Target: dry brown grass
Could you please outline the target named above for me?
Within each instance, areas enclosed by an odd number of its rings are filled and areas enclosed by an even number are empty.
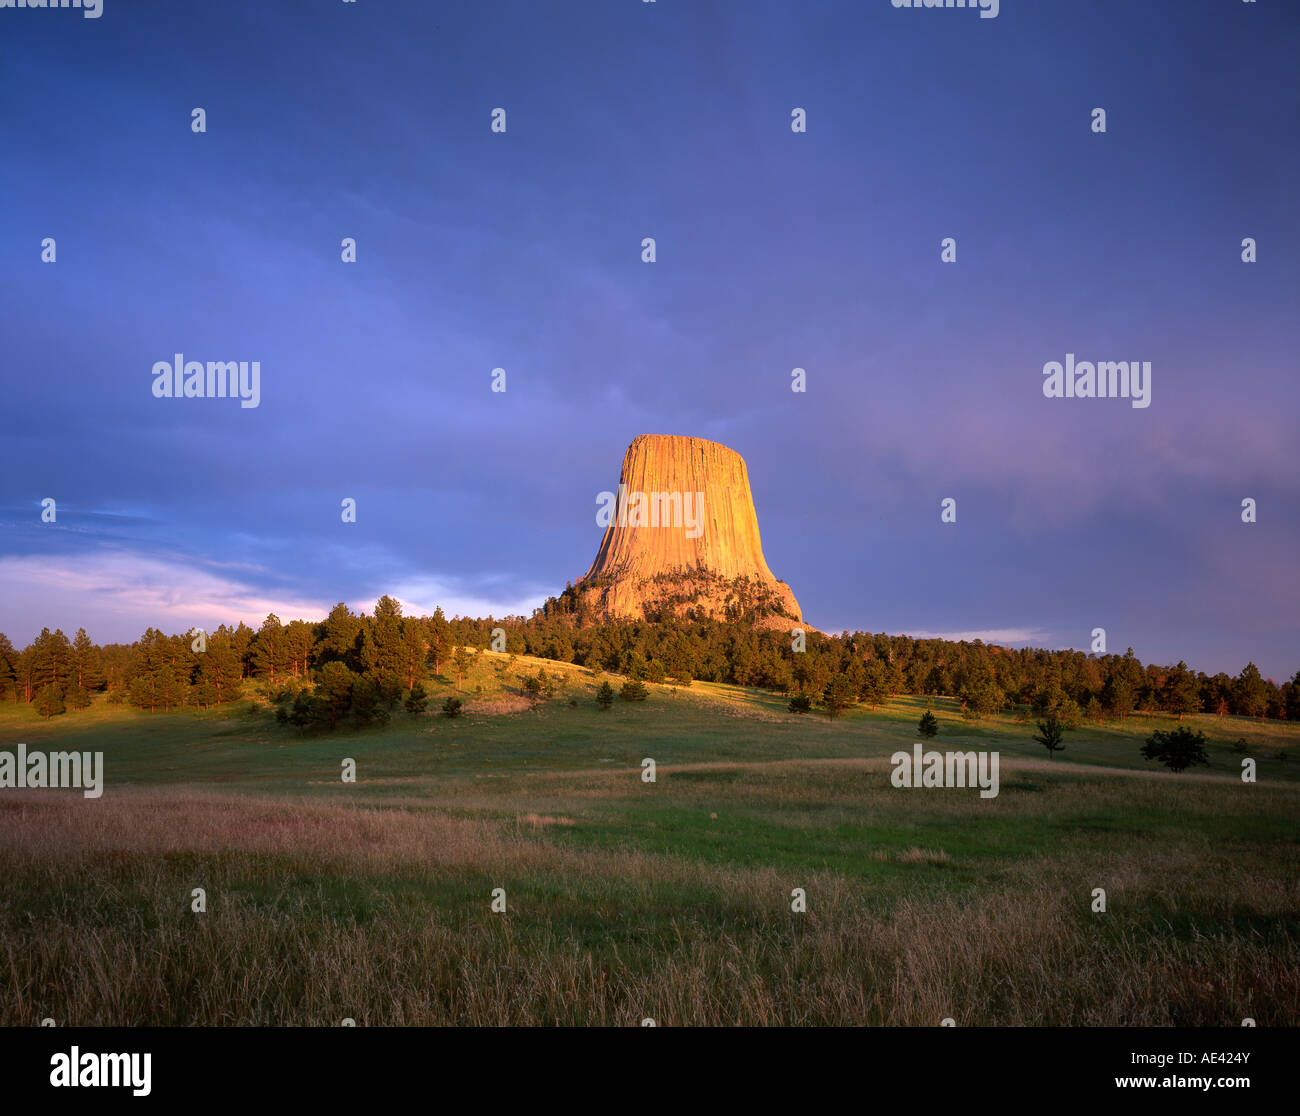
[[[1267,872],[1192,840],[1185,849],[1049,859],[1026,856],[1007,867],[1000,885],[959,896],[916,890],[885,903],[863,881],[832,872],[791,873],[619,850],[551,844],[550,833],[574,828],[570,815],[536,812],[491,820],[448,816],[436,810],[292,802],[193,790],[122,790],[95,803],[70,793],[0,793],[0,1023],[30,1025],[45,1016],[70,1024],[334,1024],[347,1015],[362,1024],[635,1024],[648,1015],[662,1024],[934,1024],[949,1015],[960,1024],[1236,1025],[1248,1014],[1264,1025],[1295,1024],[1300,994],[1300,955],[1294,930],[1300,875],[1286,862]],[[945,850],[910,847],[888,858],[910,870],[958,864]],[[489,913],[489,890],[500,885],[511,897],[507,915]],[[1109,913],[1091,915],[1087,899],[1095,885],[1108,889]],[[807,888],[809,913],[790,914],[790,887]],[[191,913],[189,892],[207,887],[208,913]],[[1230,931],[1245,911],[1255,929]],[[1169,924],[1151,920],[1153,903]]]
[[[530,813],[520,817],[519,821],[535,829],[545,828],[551,826],[558,826],[571,827],[575,825],[574,819],[562,816],[546,816]]]
[[[527,697],[508,693],[501,693],[494,696],[475,699],[465,702],[463,711],[464,715],[495,717],[517,715],[532,708],[532,704]]]
[[[882,850],[877,850],[871,854],[873,859],[887,862],[891,861],[908,864],[923,864],[939,865],[946,864],[949,860],[948,854],[942,849],[936,850],[924,849],[913,846],[905,850],[893,853]]]

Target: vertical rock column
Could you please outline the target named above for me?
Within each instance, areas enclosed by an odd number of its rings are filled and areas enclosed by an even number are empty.
[[[636,438],[625,453],[620,479],[619,498],[627,504],[627,519],[635,519],[637,494],[645,494],[647,508],[653,505],[661,514],[657,527],[620,522],[620,510],[616,510],[592,566],[581,582],[602,579],[599,608],[611,615],[640,617],[641,607],[650,598],[646,583],[655,575],[703,569],[727,580],[746,577],[777,593],[787,612],[797,619],[802,615],[789,586],[775,578],[765,561],[745,462],[738,453],[716,442],[679,435],[647,435]],[[677,516],[677,507],[695,516],[694,528],[686,515]],[[703,492],[702,509],[696,504]],[[669,497],[656,502],[655,495]],[[662,515],[671,507],[674,515]]]

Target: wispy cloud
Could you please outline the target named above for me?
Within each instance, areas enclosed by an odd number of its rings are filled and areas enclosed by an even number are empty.
[[[249,563],[219,563],[179,553],[147,554],[129,548],[105,547],[90,553],[58,556],[32,555],[0,557],[0,583],[22,587],[22,593],[6,600],[0,614],[0,629],[21,645],[29,641],[42,627],[59,628],[70,634],[82,626],[99,642],[134,641],[149,624],[173,632],[243,622],[255,627],[271,612],[282,619],[322,620],[336,601],[273,588],[269,571]],[[440,605],[449,616],[528,615],[549,595],[541,587],[525,594],[511,578],[488,576],[471,581],[452,577],[424,577],[402,581],[389,593],[401,601],[406,615],[427,615]],[[354,610],[373,610],[374,598],[347,601]]]
[[[401,602],[405,615],[429,615],[439,605],[447,616],[487,617],[528,616],[554,591],[540,588],[521,594],[518,584],[503,578],[488,577],[475,586],[460,578],[421,577],[400,582],[390,594]],[[373,609],[374,600],[352,603],[353,608]]]
[[[1041,647],[1050,647],[1051,635],[1045,631],[1037,628],[1003,628],[997,629],[959,631],[930,631],[905,629],[902,633],[917,639],[936,639],[971,642],[978,640],[988,643],[1003,644],[1028,644]]]
[[[26,642],[43,627],[62,628],[69,633],[83,626],[97,641],[130,641],[140,636],[143,623],[178,632],[199,626],[209,630],[223,623],[245,622],[255,626],[271,611],[283,619],[324,617],[329,606],[292,594],[278,595],[248,579],[219,571],[205,562],[180,554],[148,554],[123,548],[104,548],[90,553],[58,556],[34,555],[0,557],[0,582],[22,587],[22,596],[8,599],[0,616],[0,624],[14,642]]]

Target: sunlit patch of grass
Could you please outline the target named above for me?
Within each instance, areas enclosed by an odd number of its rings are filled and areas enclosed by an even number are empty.
[[[1272,759],[1300,741],[1300,726],[1191,716],[1211,741],[1211,767],[1175,777],[1137,755],[1143,736],[1171,720],[1139,717],[1066,735],[1067,752],[1051,760],[1031,738],[1033,726],[1006,715],[970,724],[948,699],[901,698],[836,719],[788,714],[783,697],[723,685],[651,686],[649,702],[597,708],[593,672],[570,664],[484,654],[466,678],[431,681],[431,710],[457,692],[479,716],[412,718],[399,708],[386,728],[310,736],[274,724],[264,705],[151,715],[105,704],[45,723],[13,703],[0,707],[0,744],[104,750],[106,787],[99,801],[57,791],[0,791],[0,1023],[319,1024],[612,1024],[906,1024],[1173,1025],[1295,1025],[1300,1014],[1300,763]],[[941,721],[932,749],[996,748],[1001,756],[1001,794],[891,787],[890,754],[911,748],[927,704]],[[534,705],[523,696],[521,678],[542,666],[561,683],[556,699]],[[1259,783],[1244,784],[1231,742],[1242,735],[1259,761]],[[191,911],[193,888],[207,890],[207,913]],[[791,911],[792,889],[806,891],[807,913]],[[356,761],[357,783],[341,782],[343,759]],[[496,887],[509,897],[504,915],[490,911]],[[656,782],[642,781],[642,759],[656,760]],[[1104,915],[1091,909],[1096,888],[1108,896]]]

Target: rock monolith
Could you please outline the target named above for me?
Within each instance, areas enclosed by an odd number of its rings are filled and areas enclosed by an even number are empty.
[[[777,627],[801,621],[800,608],[789,586],[772,574],[765,560],[745,461],[734,450],[713,441],[680,435],[643,435],[634,439],[625,456],[617,490],[603,494],[608,526],[589,572],[574,586],[579,602],[599,616],[662,620],[670,617],[732,619],[748,616]]]

